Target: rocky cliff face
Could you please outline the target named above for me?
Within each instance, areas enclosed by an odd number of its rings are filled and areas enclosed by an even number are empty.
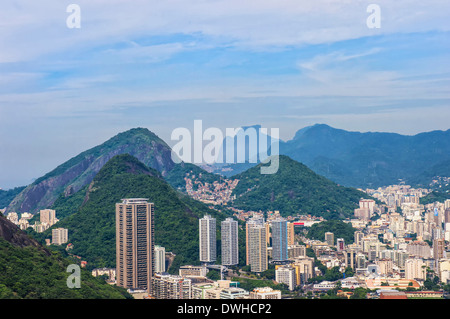
[[[46,255],[50,255],[50,252],[39,244],[38,242],[19,229],[15,224],[8,220],[4,217],[0,215],[0,238],[1,238],[14,245],[21,248],[30,246],[38,248],[45,252]]]
[[[171,150],[168,145],[153,133],[146,129],[140,128],[136,128],[119,134],[102,144],[82,153],[59,166],[54,170],[34,182],[25,189],[11,202],[6,211],[9,212],[14,211],[20,213],[26,212],[35,213],[42,209],[50,207],[62,192],[67,196],[76,192],[92,181],[94,177],[107,162],[116,155],[125,154],[130,154],[149,167],[156,169],[164,176],[174,168],[175,164],[171,158]]]

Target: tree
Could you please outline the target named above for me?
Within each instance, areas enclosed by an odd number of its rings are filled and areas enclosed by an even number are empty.
[[[338,220],[329,220],[322,222],[318,223],[311,226],[306,236],[311,239],[324,240],[325,234],[327,232],[332,232],[336,238],[344,238],[345,242],[350,244],[354,242],[354,234],[356,229],[352,227],[351,223],[346,223],[342,221]]]
[[[261,273],[261,276],[266,278],[269,279],[274,280],[275,278],[275,267],[273,265],[269,265],[269,268],[265,271]]]
[[[327,269],[324,278],[328,281],[335,281],[340,279],[343,278],[343,274],[341,273],[339,269],[340,269],[339,266],[336,266],[330,269]]]
[[[366,299],[366,296],[368,292],[368,290],[364,288],[360,287],[359,287],[355,289],[353,295],[349,298],[352,299]]]
[[[354,276],[355,272],[354,271],[351,267],[347,267],[344,272],[346,277],[350,277]]]
[[[221,278],[219,272],[217,270],[211,269],[207,274],[207,278],[211,279],[212,280],[220,280]]]

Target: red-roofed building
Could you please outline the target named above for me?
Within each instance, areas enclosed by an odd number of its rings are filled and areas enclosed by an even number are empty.
[[[380,295],[380,299],[407,299],[405,292],[381,292]]]

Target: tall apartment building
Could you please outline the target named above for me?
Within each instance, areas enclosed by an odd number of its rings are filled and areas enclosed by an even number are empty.
[[[314,258],[308,257],[299,257],[301,258],[296,258],[294,259],[294,263],[291,265],[295,268],[296,276],[296,281],[297,285],[303,284],[307,282],[309,279],[314,277]]]
[[[375,208],[375,201],[371,199],[361,199],[359,202],[360,209],[368,208],[367,209],[369,210],[369,218],[373,215]]]
[[[366,268],[367,262],[368,262],[367,259],[366,255],[363,253],[357,253],[356,258],[356,269],[361,269]]]
[[[205,215],[204,217],[199,220],[199,257],[201,262],[206,263],[214,263],[216,260],[216,219],[209,215]]]
[[[152,278],[155,272],[154,257],[154,204],[143,198],[131,198],[129,199],[123,199],[121,203],[116,203],[116,267],[117,285],[125,288],[134,289],[142,289],[147,290],[150,295],[152,292]]]
[[[278,218],[272,221],[272,257],[273,261],[277,261],[282,262],[288,260],[288,246],[287,225],[287,221],[283,218]]]
[[[388,258],[384,259],[376,260],[375,263],[379,266],[380,272],[380,274],[385,275],[389,275],[393,273],[393,263],[392,259],[386,259]]]
[[[266,233],[266,242],[267,246],[270,246],[271,238],[272,238],[271,227],[271,223],[270,221],[266,221],[265,223]]]
[[[238,222],[232,218],[228,218],[221,222],[221,247],[222,261],[222,265],[237,265],[239,262],[238,236]]]
[[[334,233],[330,232],[326,232],[325,235],[325,241],[329,246],[333,246],[334,244]]]
[[[262,272],[268,269],[268,262],[267,247],[266,238],[267,234],[265,225],[256,224],[247,225],[248,238],[247,247],[248,261],[252,272]]]
[[[354,243],[359,246],[362,246],[362,240],[364,236],[364,233],[361,231],[355,231],[354,236]]]
[[[290,260],[291,258],[302,257],[306,257],[306,246],[304,245],[291,245],[293,246],[288,246],[288,253]]]
[[[450,208],[446,208],[444,212],[444,223],[450,223]]]
[[[357,267],[357,262],[356,255],[357,257],[357,252],[353,250],[349,250],[347,251],[343,251],[345,267],[349,267],[353,269],[356,269]]]
[[[369,208],[356,208],[358,209],[354,209],[354,214],[355,218],[365,220],[369,220],[370,218],[371,217]]]
[[[420,258],[407,258],[405,264],[405,279],[420,279],[425,280],[426,278],[426,265],[422,259]]]
[[[407,249],[408,254],[419,257],[424,258],[430,258],[431,256],[431,249],[429,245],[426,242],[422,241],[415,241],[408,244],[406,249]]]
[[[43,209],[45,210],[40,210],[40,214],[39,212],[40,218],[40,222],[43,224],[48,224],[46,225],[51,226],[53,225],[58,221],[56,218],[56,214],[55,210],[49,209]]]
[[[448,200],[445,200],[444,205],[444,209],[449,209],[450,207],[450,199],[446,199]]]
[[[192,283],[191,279],[185,278],[180,276],[165,274],[160,274],[156,273],[152,278],[152,285],[153,297],[156,299],[192,299]]]
[[[294,290],[296,286],[296,271],[294,267],[288,266],[282,266],[280,267],[276,267],[275,274],[275,281],[279,283],[283,283],[287,285],[290,291]]]
[[[406,260],[409,258],[409,254],[404,250],[394,250],[394,262],[399,268],[404,269],[405,267]]]
[[[157,245],[154,246],[155,266],[155,272],[158,273],[162,273],[166,271],[165,262],[165,248]]]
[[[19,221],[18,214],[15,212],[9,212],[6,217],[8,220],[17,225],[18,225]]]
[[[444,239],[440,238],[441,239],[435,239],[433,242],[433,258],[437,261],[440,259],[444,258],[445,244],[445,243]]]
[[[249,254],[250,250],[249,245],[249,228],[255,225],[265,226],[265,223],[263,218],[255,217],[253,217],[249,219],[246,224],[246,265],[250,265],[250,258]],[[266,228],[266,232],[267,234],[267,230]]]
[[[339,238],[336,240],[337,244],[337,250],[339,251],[341,251],[345,250],[345,242],[343,238]]]
[[[287,230],[288,242],[288,246],[293,246],[295,243],[295,227],[293,222],[288,222],[287,225]]]
[[[68,242],[68,229],[62,228],[54,228],[56,229],[52,229],[52,244],[56,245],[60,245]]]
[[[395,233],[400,233],[405,230],[405,218],[401,215],[397,213],[394,213],[390,215],[389,220],[389,229],[390,229]]]

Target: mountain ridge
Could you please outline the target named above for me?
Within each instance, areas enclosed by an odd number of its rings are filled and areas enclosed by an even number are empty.
[[[446,131],[438,130],[411,135],[403,135],[396,133],[374,132],[353,132],[334,128],[325,124],[317,124],[297,130],[294,138],[285,142],[280,140],[280,153],[304,164],[315,172],[341,185],[359,188],[371,188],[399,183],[399,179],[414,184],[421,182],[421,186],[426,186],[426,180],[431,179],[428,167],[437,167],[436,172],[446,172],[445,166],[450,159],[450,129]],[[87,186],[104,164],[115,155],[129,153],[137,158],[148,167],[154,168],[177,189],[184,190],[184,173],[192,170],[206,174],[211,174],[193,164],[182,162],[176,165],[172,160],[170,147],[154,133],[145,128],[135,128],[116,135],[100,145],[85,151],[72,158],[30,184],[10,201],[6,211],[27,212],[35,213],[40,209],[50,207],[61,195],[68,196]],[[239,163],[226,166],[222,164],[216,167],[226,171],[216,172],[228,177],[247,170],[258,163]],[[7,201],[13,192],[2,192]],[[259,124],[245,127],[258,128]]]
[[[18,194],[9,204],[6,209],[6,213],[13,211],[21,213],[26,212],[35,213],[41,209],[49,208],[63,192],[66,197],[78,191],[91,182],[95,176],[108,161],[115,156],[121,154],[130,154],[134,156],[147,166],[157,170],[163,176],[168,176],[171,170],[181,165],[183,167],[183,163],[177,164],[173,162],[171,148],[161,139],[157,135],[145,128],[135,128],[118,134],[99,145],[85,151],[72,158],[58,166],[53,170],[37,179]],[[171,177],[176,182],[176,177]]]
[[[375,132],[352,132],[334,128],[322,124],[298,131],[295,138],[280,145],[280,154],[288,155],[292,158],[305,164],[317,173],[343,185],[357,187],[375,187],[398,183],[399,179],[412,182],[417,174],[431,166],[450,159],[450,130],[437,130],[410,135],[402,135],[397,133]],[[331,172],[326,171],[328,167],[334,167]]]
[[[174,269],[182,263],[196,263],[198,254],[198,219],[208,213],[222,220],[226,216],[208,208],[202,203],[194,201],[172,188],[161,176],[156,170],[147,167],[136,158],[128,154],[122,154],[114,157],[107,162],[97,174],[87,189],[79,191],[84,198],[83,202],[77,210],[73,211],[53,226],[62,227],[69,229],[69,242],[73,244],[73,253],[87,259],[90,266],[101,267],[115,267],[115,204],[119,202],[124,198],[148,198],[155,206],[155,239],[156,243],[175,253]],[[36,236],[43,240],[51,234],[51,228]],[[78,196],[78,192],[71,196]]]
[[[279,140],[279,154],[288,156],[295,160],[304,164],[318,174],[326,177],[339,184],[359,188],[371,188],[396,184],[401,180],[415,185],[421,174],[429,167],[443,165],[450,159],[450,130],[436,130],[409,135],[404,135],[392,132],[368,132],[348,131],[330,126],[326,124],[316,124],[297,130],[292,139],[284,141]],[[221,173],[228,177],[243,172],[259,163],[245,163],[225,164],[216,165],[214,172]]]
[[[279,170],[274,174],[260,175],[260,167],[265,164],[260,164],[242,173],[231,177],[240,181],[232,192],[236,197],[232,204],[234,207],[246,210],[254,210],[270,211],[279,210],[282,216],[290,216],[311,214],[317,216],[321,216],[327,219],[346,218],[352,215],[354,209],[358,207],[358,203],[361,198],[371,198],[366,194],[355,189],[341,186],[315,173],[305,165],[292,159],[285,155],[279,155]]]

